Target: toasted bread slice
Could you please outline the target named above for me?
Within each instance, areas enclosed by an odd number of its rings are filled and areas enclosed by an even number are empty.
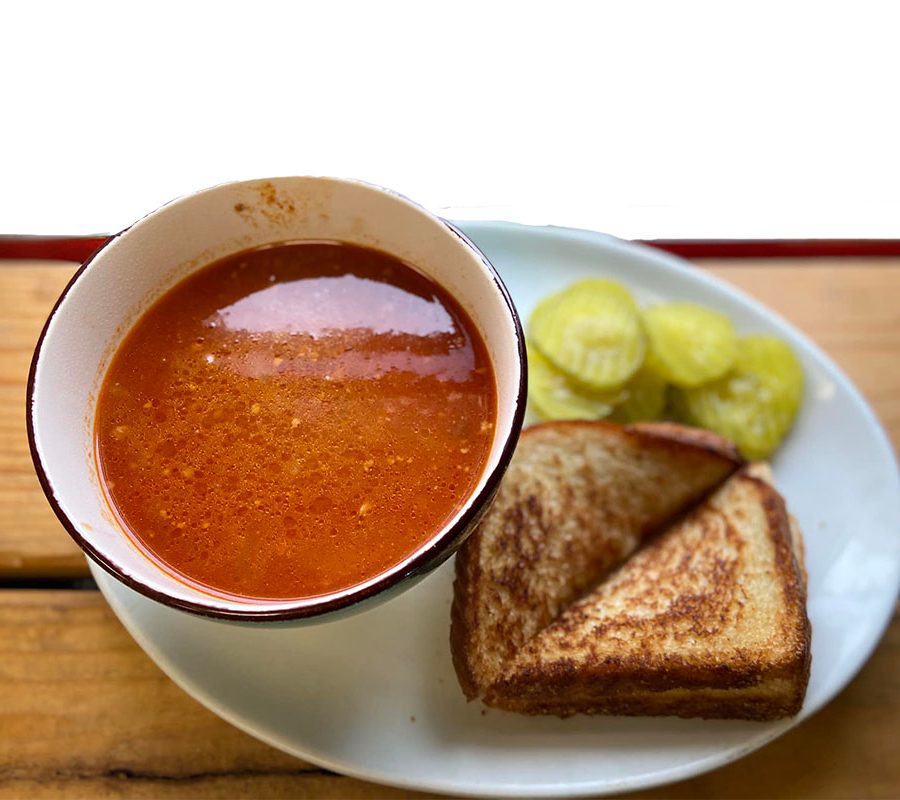
[[[721,489],[644,547],[594,590],[523,646],[486,693],[485,702],[508,710],[566,716],[578,712],[767,720],[796,714],[801,708],[809,675],[811,629],[806,612],[805,581],[799,535],[764,465],[751,465],[735,474]]]
[[[523,433],[494,505],[458,553],[451,630],[453,660],[462,687],[469,699],[479,696],[500,677],[507,663],[523,645],[636,549],[645,537],[658,530],[725,480],[742,462],[733,445],[709,432],[666,423],[648,423],[624,427],[604,422],[549,422],[531,427]]]

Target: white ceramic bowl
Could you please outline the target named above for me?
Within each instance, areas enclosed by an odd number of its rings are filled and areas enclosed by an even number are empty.
[[[502,281],[480,251],[455,228],[400,195],[361,182],[309,177],[291,177],[224,184],[171,202],[111,239],[79,269],[52,311],[36,347],[28,383],[27,422],[33,460],[47,498],[66,529],[91,558],[119,580],[148,597],[180,609],[223,619],[264,622],[320,619],[391,595],[410,586],[449,557],[467,536],[490,503],[515,447],[525,410],[526,368],[523,334],[516,310]],[[265,244],[306,239],[338,240],[377,248],[412,264],[451,293],[473,319],[485,342],[497,377],[498,413],[493,441],[483,477],[448,524],[398,565],[356,586],[329,595],[292,601],[244,602],[201,592],[162,570],[140,552],[115,519],[102,492],[92,440],[97,393],[116,348],[141,313],[169,288],[196,270],[226,255]]]

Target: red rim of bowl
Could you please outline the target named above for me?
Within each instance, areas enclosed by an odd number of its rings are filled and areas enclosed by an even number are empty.
[[[103,569],[130,588],[147,597],[168,606],[211,618],[235,621],[285,621],[315,618],[357,605],[407,581],[430,572],[450,557],[462,543],[488,507],[510,462],[523,424],[527,393],[527,364],[521,320],[507,288],[490,261],[467,236],[449,221],[435,217],[478,257],[499,290],[514,327],[520,371],[512,422],[498,460],[480,491],[468,498],[468,506],[462,516],[401,569],[392,568],[358,590],[347,589],[339,596],[323,595],[320,603],[313,598],[303,598],[304,605],[292,608],[226,610],[219,607],[173,597],[157,590],[128,574],[114,561],[103,554],[85,538],[57,501],[52,484],[45,470],[36,444],[33,414],[33,406],[36,372],[47,331],[61,304],[87,268],[106,246],[127,232],[128,228],[112,236],[93,252],[78,269],[60,295],[49,314],[36,344],[29,371],[26,394],[26,426],[31,457],[42,489],[51,507],[65,529],[82,550]]]

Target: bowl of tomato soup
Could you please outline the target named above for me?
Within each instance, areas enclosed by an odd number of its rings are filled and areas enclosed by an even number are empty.
[[[481,252],[454,227],[398,194],[360,182],[323,178],[293,177],[224,184],[171,202],[113,238],[80,268],[51,313],[35,351],[28,389],[27,421],[36,471],[53,509],[73,538],[103,568],[140,593],[182,610],[224,619],[263,622],[319,620],[383,600],[410,586],[453,554],[488,507],[511,457],[523,420],[526,382],[523,337],[518,315],[500,278]]]

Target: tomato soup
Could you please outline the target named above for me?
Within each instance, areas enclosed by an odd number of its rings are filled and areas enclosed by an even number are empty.
[[[95,431],[96,454],[107,498],[124,528],[146,555],[186,582],[213,593],[261,600],[311,597],[354,586],[396,565],[438,532],[454,515],[484,473],[496,419],[496,379],[485,347],[471,319],[447,292],[406,263],[376,250],[336,242],[300,242],[242,252],[205,267],[162,296],[136,323],[115,355],[99,392]]]

